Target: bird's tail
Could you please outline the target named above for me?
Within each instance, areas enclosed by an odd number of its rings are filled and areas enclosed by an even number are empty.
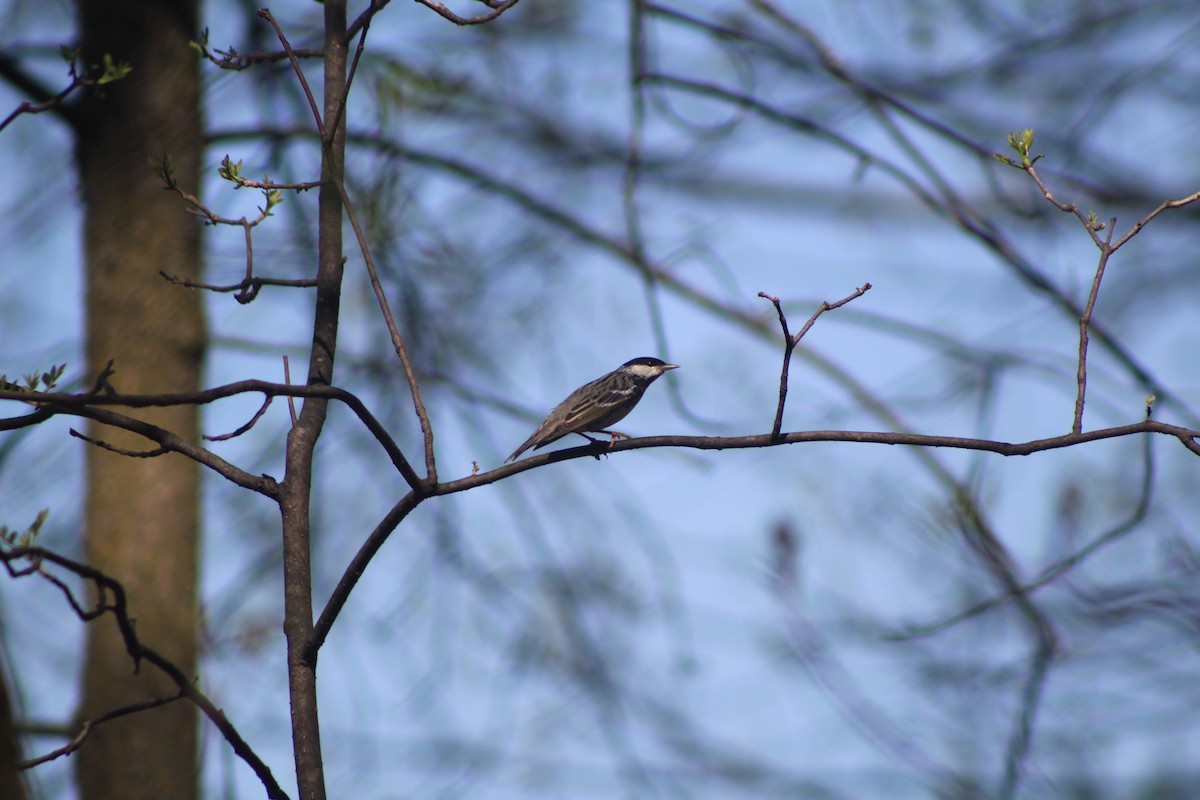
[[[540,430],[539,430],[514,451],[505,461],[504,463],[508,463],[516,460],[521,455],[535,445]]]

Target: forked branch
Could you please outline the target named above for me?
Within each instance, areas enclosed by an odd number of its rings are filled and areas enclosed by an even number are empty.
[[[828,311],[839,308],[859,297],[873,287],[869,282],[864,284],[847,297],[833,303],[824,301],[810,317],[798,333],[792,336],[779,298],[760,291],[758,296],[771,301],[776,309],[783,334],[785,347],[781,372],[778,405],[772,429],[772,437],[779,437],[781,432],[783,416],[788,390],[788,379],[791,356],[796,346],[814,324],[819,316]]]
[[[494,10],[488,13],[472,17],[460,16],[452,11],[443,3],[436,0],[415,0],[420,4],[434,11],[445,19],[457,25],[464,26],[484,24],[497,18],[506,11],[515,6],[518,0],[483,0],[484,3]]]
[[[1017,160],[1001,154],[993,154],[997,160],[1027,173],[1047,201],[1060,211],[1071,214],[1077,218],[1099,250],[1100,255],[1087,301],[1079,318],[1079,338],[1076,380],[1076,395],[1072,428],[1073,433],[1080,434],[1085,404],[1087,376],[1087,359],[1092,319],[1101,283],[1110,257],[1121,247],[1135,236],[1149,223],[1165,211],[1189,205],[1200,199],[1200,191],[1180,200],[1166,200],[1148,214],[1134,223],[1124,235],[1114,240],[1117,219],[1113,217],[1105,224],[1095,212],[1084,213],[1076,203],[1062,201],[1055,197],[1033,165],[1043,156],[1031,155],[1034,138],[1034,130],[1028,129],[1019,134],[1008,134],[1009,145],[1017,153]],[[1107,228],[1103,239],[1099,234]]]

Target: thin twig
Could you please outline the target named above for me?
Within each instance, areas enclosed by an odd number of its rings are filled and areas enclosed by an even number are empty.
[[[772,437],[778,437],[781,431],[783,414],[788,390],[788,378],[791,356],[795,346],[791,336],[786,317],[782,309],[780,298],[759,291],[758,296],[771,301],[776,309],[784,340],[785,347],[779,385],[779,393],[776,413],[772,427]]]
[[[1077,385],[1072,431],[1078,434],[1082,429],[1082,424],[1085,402],[1087,375],[1087,360],[1089,341],[1089,328],[1101,284],[1109,258],[1113,250],[1111,243],[1116,221],[1114,217],[1110,222],[1087,301],[1084,310],[1079,319],[1079,340],[1076,377]]]
[[[269,282],[278,285],[290,285],[281,279],[259,280],[254,279],[254,257],[252,233],[254,228],[272,216],[272,210],[279,202],[279,189],[264,181],[254,181],[240,176],[241,161],[234,163],[228,156],[224,158],[219,172],[222,178],[235,184],[235,189],[244,187],[257,189],[263,192],[266,201],[259,208],[259,215],[252,220],[244,216],[236,219],[221,216],[209,208],[194,195],[183,189],[175,178],[170,159],[164,156],[154,167],[168,190],[173,191],[181,197],[187,205],[186,211],[203,219],[207,225],[219,225],[240,226],[244,231],[246,259],[245,278],[236,287],[235,299],[241,304],[248,304],[256,298],[262,286]],[[175,277],[160,270],[160,274],[169,281],[194,288],[203,288],[219,291],[227,290],[188,279]]]
[[[366,16],[362,26],[354,56],[350,66],[346,82],[335,112],[332,123],[329,127],[331,131],[337,131],[343,117],[357,69],[364,51],[365,41],[369,28],[371,16]]]
[[[429,495],[415,488],[397,502],[366,539],[347,566],[313,627],[311,638],[304,650],[306,660],[315,661],[333,625],[357,583],[376,554],[396,527]]]
[[[182,691],[173,695],[151,699],[118,708],[82,722],[76,735],[65,745],[41,756],[26,760],[17,761],[14,766],[19,770],[25,770],[54,760],[62,756],[67,755],[79,749],[95,727],[105,722],[128,715],[152,709],[184,698]]]
[[[119,447],[98,439],[87,436],[72,428],[68,430],[71,436],[75,437],[108,451],[121,455],[134,458],[152,458],[171,452],[167,447],[160,447],[144,451],[136,451]]]
[[[370,248],[354,207],[342,183],[338,183],[338,189],[348,218],[355,233],[367,270],[370,281],[394,347],[400,359],[410,391],[423,436],[426,472],[426,483],[437,484],[436,462],[434,452],[434,436],[429,416],[422,401],[419,383],[404,341],[399,331],[380,281]]]
[[[420,4],[425,6],[449,21],[462,26],[484,24],[497,18],[506,11],[516,5],[519,0],[507,0],[494,6],[493,12],[475,17],[462,17],[449,10],[444,4],[435,0],[415,0]]]
[[[788,323],[779,298],[760,291],[757,295],[772,302],[776,309],[784,338],[785,346],[780,381],[779,396],[776,413],[772,428],[772,437],[780,436],[789,382],[788,378],[791,357],[795,348],[803,337],[815,323],[818,317],[826,311],[837,309],[862,295],[872,288],[871,283],[866,283],[850,295],[832,304],[825,300],[810,317],[800,331],[794,336],[790,335]]]
[[[317,130],[323,140],[325,136],[325,128],[321,117],[320,108],[317,103],[295,53],[278,23],[269,10],[264,8],[257,12],[258,16],[268,22],[274,30],[284,49],[307,99],[314,117]]]
[[[254,261],[252,236],[253,226],[242,216],[241,221],[244,232],[246,257],[245,276],[242,282],[247,284],[247,288],[235,295],[236,301],[240,304],[245,305],[253,301],[260,291],[261,285],[253,285],[253,279],[254,275],[253,266]]]
[[[390,0],[372,0],[368,7],[347,27],[346,36],[346,42],[348,43],[350,39],[358,33],[360,29],[369,24],[372,19],[389,4]]]
[[[57,93],[53,94],[22,69],[15,60],[1,55],[0,62],[5,79],[41,99],[21,102],[0,124],[0,132],[23,114],[38,114],[54,110],[61,110],[69,122],[73,114],[64,103],[67,97],[80,88],[92,88],[98,85],[98,81],[85,75],[80,75],[75,61],[69,62],[68,73],[71,79],[68,85]]]
[[[293,191],[297,193],[306,192],[320,187],[321,181],[310,181],[283,183],[277,183],[269,180],[259,181],[242,177],[238,175],[236,181],[237,186],[243,188],[250,188],[268,191]]]
[[[265,52],[242,54],[233,48],[223,49],[209,47],[209,30],[205,27],[197,40],[190,44],[200,52],[201,56],[219,68],[238,72],[260,63],[271,63],[288,59],[288,53],[283,51]],[[323,51],[311,49],[293,49],[293,54],[300,58],[323,58]]]
[[[104,367],[100,372],[95,379],[91,390],[85,397],[92,398],[99,396],[102,391],[109,396],[117,394],[109,379],[115,374],[115,359],[109,359]]]
[[[287,399],[292,428],[298,424],[298,417],[294,397],[289,395]],[[290,364],[288,354],[282,355],[285,385],[292,385],[290,374]]]
[[[226,434],[210,435],[203,435],[202,438],[209,441],[226,441],[237,437],[249,431],[266,412],[274,398],[270,396],[265,396],[261,406],[249,421],[232,432]]]
[[[169,274],[164,271],[160,271],[160,275],[169,282],[188,288],[200,289],[220,293],[238,292],[243,293],[252,292],[256,296],[260,287],[271,286],[302,288],[312,288],[316,286],[316,279],[289,279],[254,277],[246,279],[234,284],[222,285],[208,284],[185,277]]]
[[[1190,205],[1200,200],[1200,191],[1180,200],[1165,200],[1145,217],[1135,223],[1122,237],[1112,244],[1111,249],[1115,251],[1140,232],[1143,227],[1164,211]]]
[[[265,208],[260,208],[260,215],[253,220],[249,220],[244,216],[239,218],[225,217],[214,212],[194,195],[186,191],[171,178],[167,182],[167,188],[177,193],[189,206],[187,212],[202,218],[207,225],[223,225],[254,228],[271,215]],[[241,184],[244,180],[239,178],[237,182]]]
[[[276,494],[277,484],[268,476],[251,474],[203,447],[178,435],[174,432],[133,417],[93,405],[59,406],[53,410],[95,420],[100,423],[132,432],[159,444],[164,450],[179,453],[208,468],[241,487],[271,497]],[[130,451],[121,454],[134,456],[139,455]]]

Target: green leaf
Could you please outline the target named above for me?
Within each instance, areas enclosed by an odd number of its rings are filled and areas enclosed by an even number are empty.
[[[37,515],[34,521],[23,531],[18,531],[5,525],[0,525],[0,539],[11,545],[20,547],[33,546],[36,542],[39,533],[49,514],[49,508],[44,508]]]
[[[173,160],[170,152],[165,152],[156,159],[152,157],[149,161],[155,173],[166,185],[167,189],[173,189],[177,186],[174,174]]]
[[[222,160],[218,173],[221,178],[239,184],[241,179],[240,172],[243,165],[243,160],[233,162],[227,153]]]
[[[1034,139],[1034,133],[1033,129],[1025,129],[1020,134],[1008,133],[1008,142],[1010,146],[1020,157],[1020,163],[1022,168],[1027,168],[1032,166],[1041,156],[1037,156],[1031,159],[1029,155]],[[1009,160],[1010,165],[1016,166],[1017,165]]]
[[[66,367],[65,363],[59,365],[53,366],[46,372],[42,374],[41,378],[47,389],[53,388],[64,373]]]
[[[134,67],[126,62],[114,62],[112,58],[111,54],[105,53],[103,57],[103,70],[100,76],[96,81],[98,85],[104,85],[127,77],[132,71]]]

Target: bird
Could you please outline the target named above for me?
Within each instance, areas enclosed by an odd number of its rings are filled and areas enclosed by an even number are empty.
[[[679,368],[654,357],[639,357],[628,361],[613,371],[578,388],[554,408],[529,438],[506,459],[505,463],[513,461],[529,449],[538,449],[572,433],[581,435],[593,442],[598,441],[585,434],[589,432],[609,434],[614,442],[619,438],[630,438],[625,434],[606,429],[627,416],[639,402],[648,386],[667,371]]]

